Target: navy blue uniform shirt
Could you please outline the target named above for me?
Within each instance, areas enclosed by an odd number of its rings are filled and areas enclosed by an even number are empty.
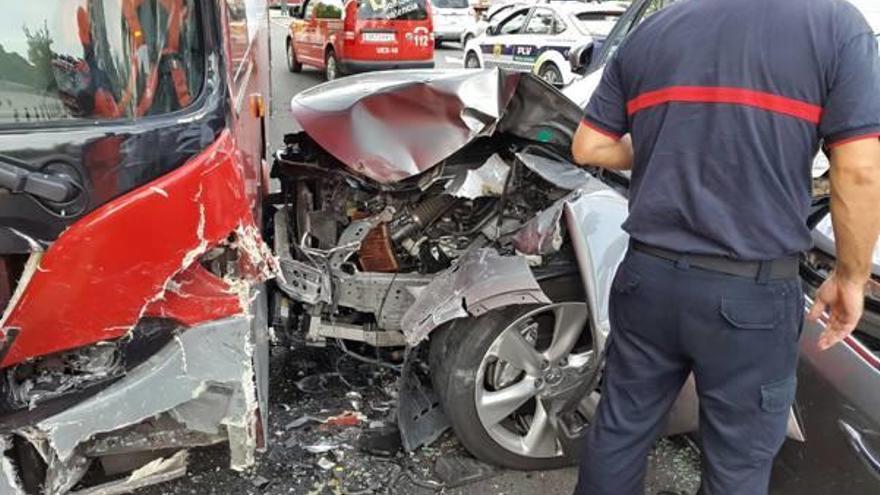
[[[808,250],[811,242],[806,220],[811,200],[811,164],[823,139],[828,148],[856,139],[880,136],[880,62],[876,40],[861,12],[844,0],[682,0],[652,16],[632,32],[606,67],[603,79],[587,107],[583,123],[615,138],[631,132],[635,154],[630,195],[630,217],[623,226],[633,238],[651,245],[687,253],[718,255],[747,260],[770,260]]]

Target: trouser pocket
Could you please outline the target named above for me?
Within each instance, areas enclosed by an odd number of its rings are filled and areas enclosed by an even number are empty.
[[[753,437],[755,441],[754,458],[760,461],[772,459],[780,449],[786,437],[788,420],[790,416],[791,407],[795,399],[797,384],[796,375],[787,378],[769,383],[761,386],[760,409],[757,414],[759,424]]]

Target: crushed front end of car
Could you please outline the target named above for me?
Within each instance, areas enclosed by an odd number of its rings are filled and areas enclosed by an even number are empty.
[[[428,338],[455,321],[470,320],[508,308],[550,308],[562,315],[551,287],[566,289],[573,331],[567,351],[582,344],[580,357],[550,362],[557,387],[538,398],[542,412],[554,401],[577,402],[588,394],[608,325],[604,299],[612,274],[623,255],[627,240],[620,226],[626,214],[626,201],[618,190],[570,161],[570,142],[582,115],[579,107],[531,74],[485,70],[481,71],[403,71],[362,75],[328,83],[300,93],[292,101],[293,116],[304,130],[285,136],[285,147],[276,153],[272,176],[280,180],[281,192],[275,196],[274,245],[281,269],[274,314],[277,328],[285,328],[314,345],[339,342],[379,349],[406,349],[402,367],[398,419],[404,446],[411,449],[434,440],[448,424],[429,381],[435,372],[420,351]],[[498,380],[514,383],[522,363],[507,365],[497,361]],[[535,414],[517,412],[511,435],[524,436]],[[558,446],[541,457],[565,457],[570,446]],[[551,414],[548,420],[561,433],[560,419]]]

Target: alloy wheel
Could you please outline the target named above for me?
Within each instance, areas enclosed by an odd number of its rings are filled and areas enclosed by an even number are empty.
[[[488,349],[477,371],[475,393],[477,415],[483,427],[492,439],[506,449],[521,456],[547,458],[562,455],[562,447],[549,413],[543,405],[576,382],[587,378],[585,372],[593,367],[596,354],[588,329],[586,303],[568,302],[545,306],[523,315],[503,330]],[[583,398],[579,411],[588,418],[598,401],[598,393]]]

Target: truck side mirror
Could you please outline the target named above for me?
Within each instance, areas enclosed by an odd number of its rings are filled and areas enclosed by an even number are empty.
[[[569,62],[573,72],[581,75],[585,74],[587,69],[591,65],[594,52],[594,43],[591,41],[585,44],[575,47],[569,53]]]

